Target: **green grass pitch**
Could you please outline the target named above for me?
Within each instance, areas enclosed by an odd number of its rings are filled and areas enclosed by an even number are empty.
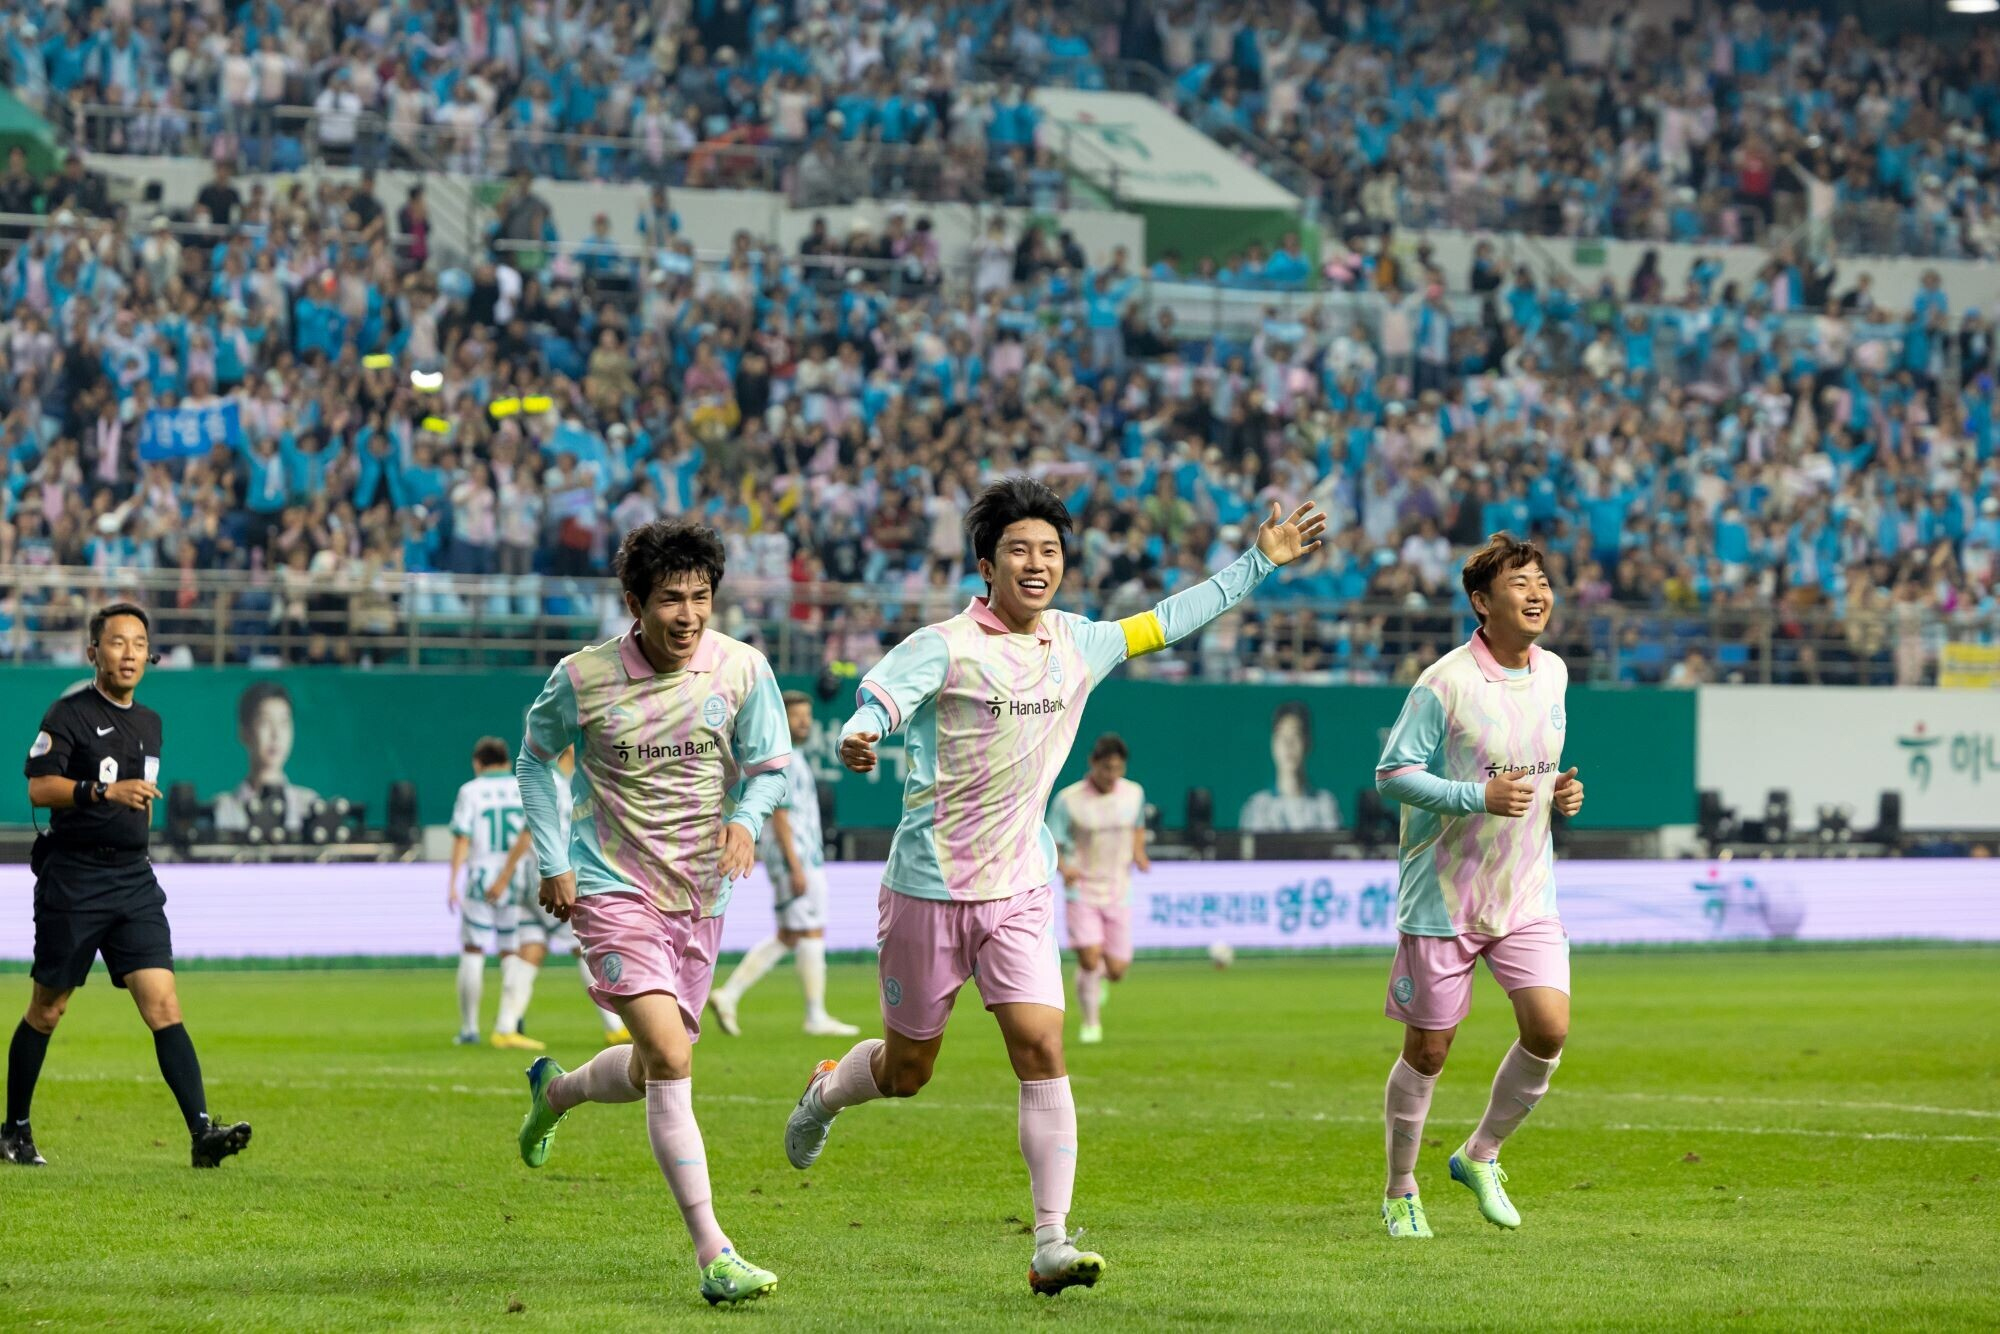
[[[691,1328],[714,1319],[788,1329],[1547,1328],[1993,1327],[2000,1262],[2000,949],[1881,950],[1577,955],[1573,1040],[1551,1095],[1506,1150],[1523,1228],[1494,1230],[1446,1175],[1445,1158],[1475,1120],[1509,1033],[1504,999],[1486,977],[1439,1088],[1420,1171],[1436,1240],[1391,1243],[1380,1227],[1381,1090],[1398,1034],[1379,1013],[1386,961],[1373,957],[1248,959],[1222,974],[1195,960],[1141,962],[1106,1008],[1106,1044],[1070,1051],[1082,1133],[1075,1224],[1110,1261],[1102,1285],[1043,1300],[1026,1289],[1028,1185],[1015,1145],[1015,1096],[995,1028],[966,992],[932,1086],[914,1102],[874,1104],[842,1117],[820,1166],[802,1175],[783,1162],[780,1126],[812,1062],[845,1045],[799,1035],[795,978],[782,968],[751,993],[742,1040],[711,1034],[697,1049],[696,1092],[721,1220],[746,1254],[782,1275],[774,1298],[736,1313],[702,1305],[685,1233],[648,1151],[641,1106],[583,1107],[564,1124],[548,1169],[530,1173],[515,1156],[524,1056],[455,1047],[451,971],[187,972],[182,993],[217,1112],[256,1123],[254,1147],[218,1172],[197,1174],[131,1004],[98,976],[80,993],[52,1049],[33,1117],[50,1169],[0,1169],[0,1328]],[[595,1024],[567,965],[546,972],[529,1025],[571,1066],[596,1049]],[[834,968],[834,1011],[872,1023],[872,969]]]

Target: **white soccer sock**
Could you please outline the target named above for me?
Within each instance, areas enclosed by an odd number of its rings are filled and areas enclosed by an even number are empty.
[[[495,1023],[495,1032],[512,1034],[517,1031],[531,993],[535,966],[528,964],[516,955],[502,956],[501,965],[501,990],[499,1007]]]
[[[479,1012],[483,987],[484,955],[471,953],[461,953],[458,966],[457,989],[460,1017],[459,1034],[476,1033],[479,1027]]]
[[[747,951],[719,991],[726,1001],[735,1001],[786,955],[789,948],[778,937],[774,936],[762,941]]]
[[[616,1012],[596,1005],[606,1033],[616,1033],[624,1028],[624,1021]],[[590,988],[597,982],[589,967],[586,956],[580,952],[575,957],[588,997]]]
[[[809,1020],[826,1017],[825,998],[826,973],[825,944],[822,938],[807,938],[799,941],[795,947],[796,965],[805,1001],[806,1015]]]

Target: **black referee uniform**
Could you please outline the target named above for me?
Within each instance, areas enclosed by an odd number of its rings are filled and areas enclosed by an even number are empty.
[[[148,857],[150,813],[103,800],[103,789],[124,779],[158,780],[163,725],[158,714],[142,704],[116,705],[93,684],[62,697],[46,712],[25,768],[28,778],[55,775],[88,786],[84,803],[51,812],[49,832],[37,841],[33,980],[52,990],[68,991],[84,984],[97,954],[102,954],[114,985],[124,987],[126,975],[141,968],[173,968],[171,940],[163,893]]]
[[[165,896],[148,857],[150,815],[160,769],[162,726],[159,714],[131,699],[150,659],[149,621],[143,608],[119,602],[97,612],[90,622],[90,656],[99,676],[51,705],[29,750],[24,772],[50,812],[50,827],[35,843],[33,997],[8,1047],[6,1114],[0,1121],[0,1162],[43,1167],[27,1118],[42,1064],[71,992],[85,983],[96,957],[103,956],[114,985],[124,989],[141,970],[162,971],[165,978],[149,977],[135,998],[154,1039],[158,1065],[189,1129],[194,1167],[214,1167],[249,1143],[248,1123],[218,1124],[207,1114],[201,1066],[179,1013]]]

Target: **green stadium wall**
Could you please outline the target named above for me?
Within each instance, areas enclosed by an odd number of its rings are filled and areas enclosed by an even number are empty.
[[[248,761],[235,724],[238,700],[256,682],[277,682],[293,700],[296,739],[286,770],[290,782],[365,804],[379,821],[390,781],[406,777],[416,785],[425,823],[444,823],[477,737],[493,733],[518,746],[525,710],[546,677],[539,671],[495,671],[477,674],[319,669],[278,672],[221,669],[153,672],[141,697],[165,719],[161,786],[189,780],[205,802],[244,781]],[[1280,703],[1302,701],[1313,719],[1313,744],[1305,766],[1309,782],[1334,794],[1348,823],[1406,693],[1399,687],[1181,684],[1113,679],[1093,694],[1062,782],[1080,777],[1091,740],[1104,731],[1117,731],[1131,748],[1131,776],[1144,785],[1169,829],[1183,825],[1186,790],[1205,786],[1213,792],[1216,827],[1233,830],[1245,800],[1273,783],[1270,724]],[[1568,695],[1569,724],[1564,763],[1578,765],[1591,793],[1579,826],[1641,829],[1695,820],[1696,693],[1572,687]],[[0,736],[25,757],[47,704],[87,677],[87,668],[22,667],[0,672]],[[838,820],[849,827],[890,826],[899,812],[900,746],[892,737],[874,781],[843,773],[837,795]],[[811,755],[823,775],[834,771],[833,738],[853,699],[847,692],[819,707]],[[29,824],[24,781],[0,784],[0,823]]]

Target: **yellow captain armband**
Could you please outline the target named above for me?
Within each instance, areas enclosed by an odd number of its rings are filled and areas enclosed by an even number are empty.
[[[1121,619],[1117,624],[1125,636],[1128,658],[1136,658],[1162,649],[1168,644],[1163,625],[1156,612],[1149,611]]]

